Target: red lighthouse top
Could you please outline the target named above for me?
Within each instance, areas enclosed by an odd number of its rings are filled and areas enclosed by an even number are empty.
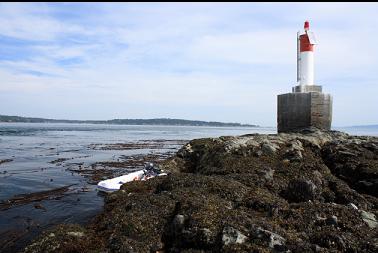
[[[310,24],[309,25],[309,21],[306,20],[304,24],[304,28],[306,31],[309,30]]]

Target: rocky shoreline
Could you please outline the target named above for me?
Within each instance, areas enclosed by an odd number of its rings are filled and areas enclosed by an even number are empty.
[[[180,149],[174,157],[160,162],[160,166],[169,171],[170,175],[141,182],[133,182],[122,186],[121,190],[106,196],[104,211],[86,226],[72,225],[61,225],[46,232],[25,248],[23,252],[378,252],[378,137],[352,136],[345,133],[333,131],[325,132],[314,129],[308,129],[297,133],[272,135],[251,134],[242,136],[199,139],[191,141]]]

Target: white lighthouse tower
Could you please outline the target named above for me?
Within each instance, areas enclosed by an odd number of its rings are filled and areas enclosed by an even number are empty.
[[[300,86],[309,85],[314,85],[314,45],[316,45],[315,35],[310,31],[309,21],[305,21],[304,26],[304,33],[298,32],[297,35],[297,80]]]
[[[317,44],[314,35],[310,30],[310,26],[309,21],[305,21],[304,26],[304,32],[297,32],[297,85],[293,87],[291,93],[282,94],[277,96],[277,126],[278,132],[285,132],[294,131],[305,128],[314,127],[325,130],[329,130],[331,126],[332,116],[332,99],[331,95],[322,93],[322,86],[314,84],[314,46]]]

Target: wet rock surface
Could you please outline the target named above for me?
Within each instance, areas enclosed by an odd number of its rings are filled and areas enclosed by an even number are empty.
[[[178,151],[174,157],[160,162],[160,166],[171,172],[168,176],[154,178],[147,181],[136,181],[123,185],[122,189],[107,196],[103,212],[92,222],[85,227],[64,225],[48,231],[26,248],[23,252],[378,252],[378,231],[376,220],[378,213],[377,184],[378,162],[378,137],[351,136],[340,132],[323,132],[312,129],[297,133],[272,135],[251,134],[237,137],[228,136],[193,140]]]

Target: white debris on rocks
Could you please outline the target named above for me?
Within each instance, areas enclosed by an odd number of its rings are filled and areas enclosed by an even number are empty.
[[[76,237],[83,237],[84,235],[84,233],[82,232],[77,232],[71,231],[73,232],[67,232],[67,236],[68,235]]]
[[[223,230],[222,241],[224,245],[227,245],[233,243],[240,244],[244,243],[247,239],[248,237],[244,235],[238,230],[232,227],[228,226],[226,226]]]
[[[356,210],[358,210],[358,208],[355,204],[351,203],[349,203],[349,206]]]
[[[184,146],[184,147],[186,151],[186,152],[190,153],[194,152],[193,151],[192,147],[190,143],[189,143]]]

